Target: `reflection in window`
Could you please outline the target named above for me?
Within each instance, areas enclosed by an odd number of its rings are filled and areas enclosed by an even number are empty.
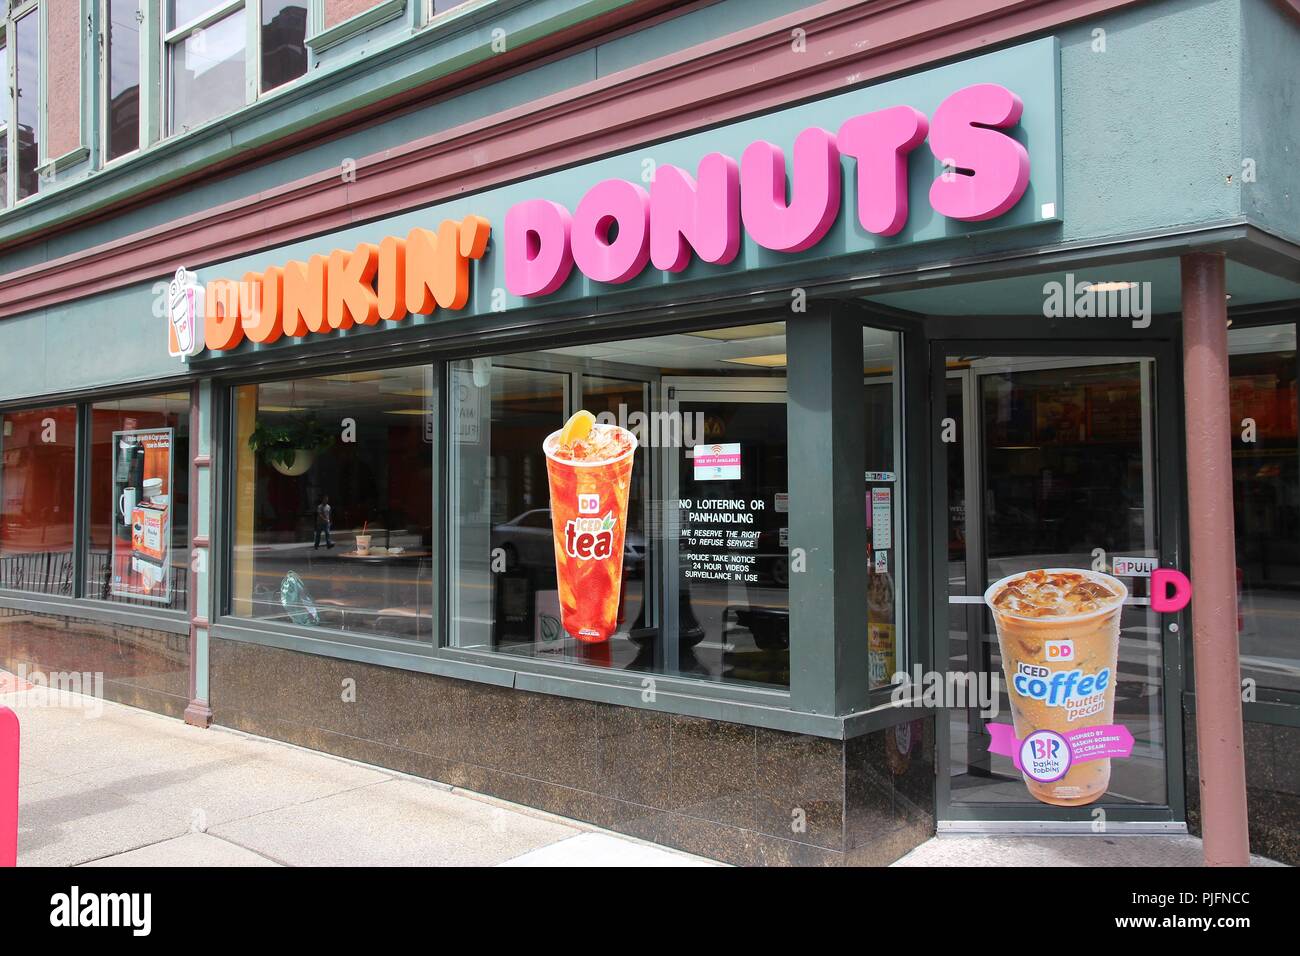
[[[105,110],[107,159],[112,160],[135,151],[139,145],[140,24],[137,19],[139,0],[107,0],[107,14],[108,18],[106,66],[107,103]]]
[[[16,52],[15,89],[17,132],[17,187],[16,198],[20,200],[37,193],[39,188],[39,175],[37,171],[39,160],[38,126],[41,95],[39,16],[31,12],[15,22],[15,42]]]
[[[235,390],[232,614],[307,626],[427,641],[432,637],[432,449],[433,425],[431,369],[419,367],[341,374],[239,387]]]
[[[169,46],[171,88],[171,131],[179,132],[240,108],[246,102],[245,47],[245,13],[240,9],[204,28],[193,32]]]
[[[181,610],[188,608],[189,536],[189,394],[185,391],[101,402],[92,405],[88,508],[89,551],[87,560],[85,597]],[[155,522],[168,532],[165,551],[147,541],[146,524]]]
[[[1234,513],[1239,590],[1240,653],[1243,673],[1267,688],[1300,690],[1300,552],[1300,453],[1297,424],[1297,362],[1295,325],[1229,330],[1231,422],[1236,426],[1233,438]]]
[[[72,596],[72,564],[76,431],[76,407],[60,406],[0,414],[0,588]]]
[[[449,369],[452,515],[451,640],[458,647],[614,668],[785,687],[789,681],[788,522],[784,323],[771,323],[454,362]],[[597,416],[595,430],[627,428],[638,440],[630,472],[547,460],[562,426],[581,407]],[[576,593],[591,603],[612,606],[613,634],[607,639],[566,632],[563,621]],[[598,545],[602,528],[622,526],[623,540],[617,568],[587,559],[579,534],[587,530]]]
[[[307,69],[307,52],[305,42],[307,27],[307,8],[305,4],[291,0],[263,0],[261,27],[261,91],[266,92],[304,74]]]
[[[168,29],[175,29],[186,25],[221,6],[224,0],[168,0]]]
[[[0,208],[7,206],[9,201],[8,184],[8,125],[9,113],[8,108],[0,109]],[[2,36],[0,36],[0,78],[8,78],[8,49]]]
[[[901,434],[898,367],[899,334],[865,327],[863,334],[865,393],[865,422],[866,514],[868,526],[867,589],[867,633],[870,686],[877,687],[891,684],[892,675],[905,667],[901,613],[902,557],[903,559],[901,449],[894,436]]]

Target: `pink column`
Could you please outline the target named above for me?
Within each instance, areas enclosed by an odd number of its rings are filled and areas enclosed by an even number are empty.
[[[8,708],[0,706],[0,867],[16,867],[17,851],[20,726],[16,714]]]
[[[1235,547],[1232,478],[1224,255],[1216,253],[1196,253],[1181,257],[1184,354],[1185,423],[1187,450],[1191,561],[1193,643],[1204,862],[1212,866],[1247,866],[1249,851],[1237,621]]]

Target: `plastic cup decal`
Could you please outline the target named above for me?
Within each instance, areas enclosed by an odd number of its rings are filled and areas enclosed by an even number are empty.
[[[581,410],[542,443],[547,462],[557,579],[562,629],[581,642],[596,643],[607,641],[617,628],[630,483],[637,441],[632,432],[615,425],[597,424],[591,412]]]
[[[1113,724],[1120,618],[1128,592],[1125,584],[1112,576],[1088,570],[1056,568],[1017,573],[995,582],[983,595],[994,617],[1014,725],[990,724],[991,752],[1011,757],[1032,796],[1044,803],[1061,806],[1078,806],[1095,802],[1109,787],[1112,758],[1130,756],[1134,740],[1126,728]]]

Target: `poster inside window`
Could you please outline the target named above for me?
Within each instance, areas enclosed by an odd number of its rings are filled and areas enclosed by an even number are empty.
[[[467,359],[449,365],[451,433],[450,616],[452,645],[465,649],[608,668],[784,688],[789,684],[790,643],[785,324],[771,322]]]
[[[171,568],[171,531],[174,433],[170,428],[118,431],[113,432],[114,463],[112,499],[116,504],[113,511],[111,546],[111,595],[166,603],[170,602]]]

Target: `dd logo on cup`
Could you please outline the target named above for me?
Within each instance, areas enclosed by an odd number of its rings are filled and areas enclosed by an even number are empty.
[[[578,494],[578,508],[579,514],[588,515],[599,514],[600,506],[600,498],[598,494]]]
[[[1030,778],[1043,783],[1054,781],[1064,777],[1071,765],[1071,750],[1066,738],[1050,730],[1039,730],[1030,734],[1022,741],[1020,753],[1021,770]]]

